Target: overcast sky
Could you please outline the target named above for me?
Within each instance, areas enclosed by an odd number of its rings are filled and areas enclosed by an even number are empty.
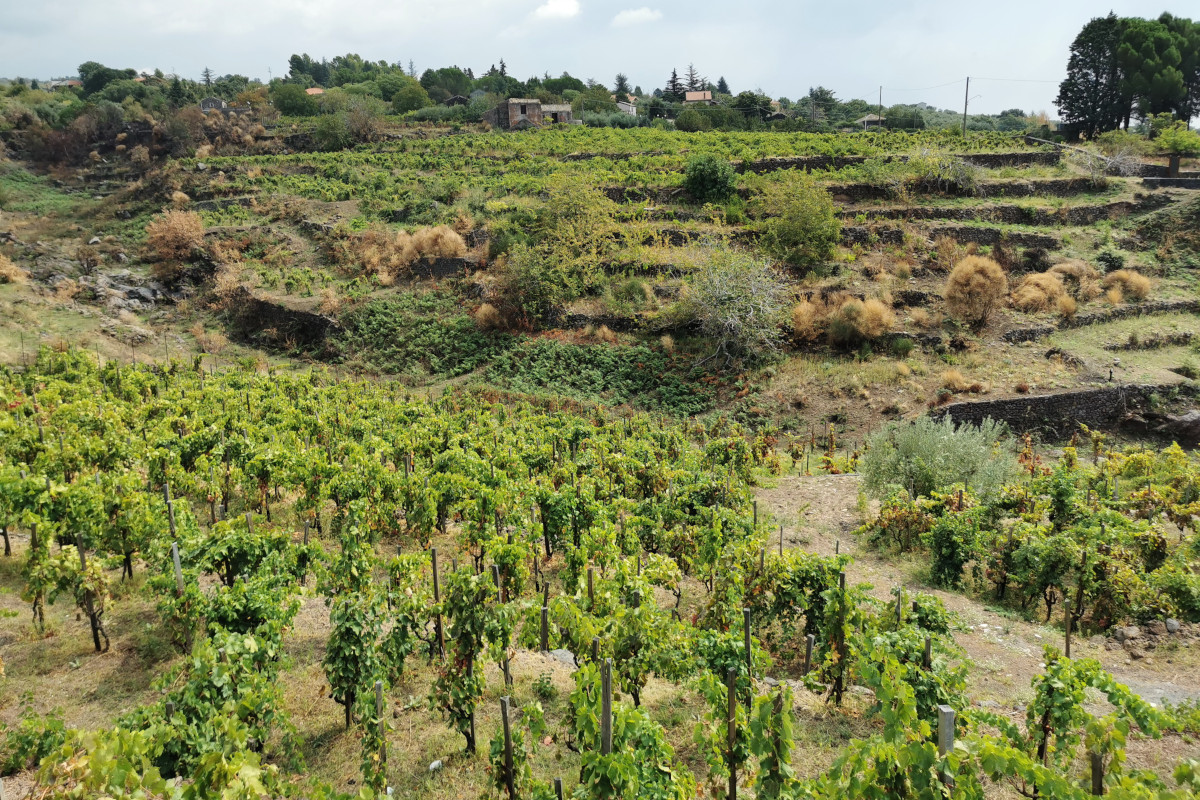
[[[860,97],[876,103],[882,84],[884,104],[926,102],[939,107],[962,108],[965,76],[971,75],[971,110],[989,114],[1013,107],[1056,114],[1052,102],[1064,71],[1070,43],[1086,20],[1113,10],[1119,15],[1157,17],[1164,9],[1186,17],[1189,4],[1118,0],[1102,6],[1084,0],[973,2],[961,0],[750,0],[731,2],[668,0],[201,0],[194,2],[135,0],[4,0],[0,5],[0,75],[48,78],[73,74],[78,64],[92,59],[113,67],[156,68],[197,79],[206,64],[218,74],[239,73],[263,79],[286,74],[289,54],[306,52],[316,58],[354,52],[369,60],[413,61],[418,70],[453,64],[482,71],[503,58],[514,77],[568,72],[610,84],[618,71],[647,91],[665,84],[673,66],[683,72],[690,60],[711,81],[724,75],[734,92],[752,88],[796,99],[812,86],[825,85],[843,99]]]

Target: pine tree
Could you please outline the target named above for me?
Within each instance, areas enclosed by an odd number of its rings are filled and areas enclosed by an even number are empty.
[[[707,80],[697,72],[693,64],[689,63],[687,70],[685,82],[687,91],[700,91],[704,90]]]
[[[1095,18],[1086,24],[1071,45],[1066,77],[1061,83],[1055,104],[1059,109],[1064,122],[1089,138],[1102,131],[1118,127],[1123,120],[1127,120],[1131,109],[1131,98],[1123,92],[1123,80],[1117,53],[1122,39],[1124,22],[1111,13],[1107,17]]]
[[[677,102],[683,99],[684,95],[684,89],[678,77],[677,70],[673,69],[667,85],[663,92],[664,99]]]
[[[213,82],[212,71],[206,66],[202,72],[202,76],[203,82],[206,88],[211,88]]]
[[[721,94],[725,94],[727,95],[732,94],[728,84],[723,76],[721,76],[718,81],[717,86],[717,92]]]
[[[615,78],[614,93],[618,101],[623,101],[627,100],[631,90],[629,85],[627,76],[623,73],[618,73]]]
[[[499,73],[501,77],[507,77],[507,68],[504,60],[502,58],[500,61]]]

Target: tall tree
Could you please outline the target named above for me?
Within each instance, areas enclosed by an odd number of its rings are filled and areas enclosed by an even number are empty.
[[[722,75],[717,82],[717,92],[723,94],[729,95],[731,92],[730,88],[725,78]]]
[[[707,81],[704,77],[699,74],[692,63],[689,63],[685,79],[686,91],[702,91]]]
[[[1061,84],[1055,104],[1059,109],[1064,123],[1082,135],[1089,138],[1102,131],[1118,127],[1123,121],[1127,122],[1132,107],[1124,89],[1117,53],[1125,23],[1111,12],[1108,16],[1095,18],[1084,26],[1071,45],[1066,77]]]
[[[673,69],[667,84],[663,92],[664,99],[675,102],[681,101],[684,96],[684,87],[680,80],[676,69]]]
[[[1124,94],[1131,98],[1138,116],[1144,119],[1154,114],[1169,112],[1176,113],[1186,100],[1186,83],[1180,66],[1182,61],[1178,39],[1166,25],[1159,21],[1132,18],[1123,20],[1121,41],[1117,49],[1117,58],[1122,74],[1122,89]]]
[[[211,88],[213,83],[213,72],[206,66],[202,72],[202,79],[206,88]]]
[[[615,78],[614,93],[618,101],[627,101],[631,91],[627,76],[623,73],[618,73]]]
[[[1182,120],[1187,121],[1200,114],[1200,23],[1185,18],[1175,17],[1167,12],[1159,16],[1159,22],[1166,26],[1176,38],[1180,55],[1179,69],[1182,73],[1185,86],[1183,98],[1177,113]]]

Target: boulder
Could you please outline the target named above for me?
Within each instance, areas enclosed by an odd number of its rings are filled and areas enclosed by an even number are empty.
[[[1147,633],[1153,636],[1159,636],[1166,635],[1167,631],[1167,628],[1164,622],[1160,620],[1155,620],[1150,622],[1146,626]]]
[[[1114,638],[1119,642],[1123,643],[1141,637],[1141,630],[1136,626],[1126,626],[1124,627],[1118,627],[1114,632]]]
[[[1181,627],[1180,622],[1174,619],[1167,619],[1165,622],[1165,628],[1168,634],[1175,634],[1179,632]]]
[[[1194,446],[1200,443],[1200,410],[1192,410],[1178,416],[1167,415],[1165,422],[1156,428],[1158,432],[1185,446]]]

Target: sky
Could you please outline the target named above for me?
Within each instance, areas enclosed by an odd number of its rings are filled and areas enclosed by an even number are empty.
[[[683,73],[689,62],[713,82],[723,75],[734,92],[749,89],[796,99],[818,84],[832,89],[840,99],[860,98],[885,104],[926,102],[940,108],[962,109],[966,76],[970,76],[970,111],[993,114],[1011,108],[1057,116],[1052,103],[1065,70],[1069,45],[1084,23],[1113,9],[1120,16],[1156,17],[1165,10],[1188,17],[1189,8],[1135,0],[1113,1],[1103,6],[1081,0],[978,2],[959,0],[744,0],[740,3],[705,0],[232,0],[157,3],[150,0],[0,0],[0,76],[50,78],[72,75],[85,60],[197,78],[206,65],[217,74],[238,73],[265,80],[286,74],[289,55],[306,52],[316,58],[355,52],[366,59],[415,64],[418,71],[454,64],[481,72],[503,59],[513,77],[568,73],[610,85],[619,71],[647,91],[665,85],[673,67]]]

